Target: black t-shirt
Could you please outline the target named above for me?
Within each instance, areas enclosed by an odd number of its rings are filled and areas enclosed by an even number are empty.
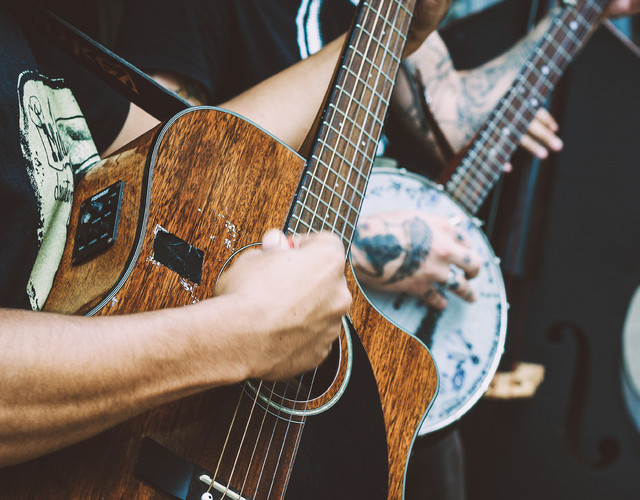
[[[0,249],[0,306],[38,309],[42,306],[49,292],[64,246],[74,186],[74,174],[88,167],[99,159],[85,121],[71,92],[60,78],[49,78],[41,73],[34,56],[33,48],[4,6],[0,3],[0,141],[0,229],[3,239]]]
[[[127,0],[115,52],[144,70],[169,71],[183,75],[203,85],[211,102],[216,104],[228,99],[317,51],[325,44],[347,31],[354,13],[354,0],[186,0],[178,4],[167,0]]]

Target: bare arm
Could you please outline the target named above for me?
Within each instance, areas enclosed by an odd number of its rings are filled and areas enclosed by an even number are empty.
[[[299,243],[299,248],[289,249],[280,232],[276,231],[264,236],[267,250],[244,252],[218,283],[216,289],[217,297],[187,307],[116,317],[74,317],[48,313],[0,309],[0,376],[3,386],[0,396],[0,466],[19,462],[82,440],[148,409],[202,390],[242,380],[249,377],[275,379],[293,375],[317,365],[327,354],[339,331],[341,318],[350,305],[350,296],[343,276],[344,254],[340,239],[328,234],[315,235]]]
[[[549,21],[542,21],[537,27],[515,46],[504,54],[473,70],[465,71],[456,71],[446,46],[437,33],[432,34],[418,50],[408,58],[409,73],[413,75],[418,70],[428,95],[429,106],[450,145],[456,151],[465,146],[486,119],[499,100],[511,84],[530,50],[547,27]],[[534,154],[543,157],[547,155],[547,149],[558,150],[563,146],[556,134],[558,128],[556,122],[544,109],[537,117],[522,144]],[[425,125],[419,106],[409,93],[405,91],[394,94],[394,105],[399,107],[408,118],[406,122],[411,127],[421,127],[426,141],[434,141],[429,134],[430,127]]]
[[[162,84],[175,91],[185,90],[188,95],[181,94],[195,104],[214,104],[240,114],[276,136],[296,150],[301,146],[313,123],[327,91],[340,53],[345,40],[344,35],[326,45],[322,50],[258,84],[234,98],[224,103],[204,103],[203,92],[180,76],[166,73],[151,75]],[[405,54],[410,54],[418,49],[427,36],[436,28],[448,10],[451,0],[419,0],[416,7],[413,20],[406,47]],[[137,137],[157,123],[154,119],[134,106],[119,136],[105,153],[111,152]]]

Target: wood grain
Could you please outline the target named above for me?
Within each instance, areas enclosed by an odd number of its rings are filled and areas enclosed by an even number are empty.
[[[47,309],[63,308],[80,314],[106,294],[116,276],[115,295],[97,315],[123,314],[186,305],[213,296],[218,274],[234,253],[260,240],[265,229],[284,226],[305,162],[295,152],[238,116],[218,110],[199,107],[181,115],[160,130],[104,162],[77,192],[90,194],[123,175],[129,185],[126,190],[121,240],[95,261],[60,268],[60,290]],[[214,472],[220,463],[218,478],[230,478],[231,485],[249,498],[278,497],[285,488],[305,418],[288,415],[258,403],[246,387],[232,386],[187,398],[143,414],[96,437],[49,456],[0,471],[0,498],[21,499],[44,498],[116,498],[159,499],[167,496],[132,475],[144,437],[150,437],[179,456]],[[199,285],[189,282],[153,259],[154,229],[160,226],[204,251],[203,279]],[[338,351],[337,372],[325,377],[334,383],[308,406],[321,406],[333,396],[346,376],[347,341],[343,331]],[[150,189],[131,185],[147,176]],[[132,260],[133,269],[124,280],[120,276]],[[60,300],[64,290],[72,291],[70,300]],[[106,171],[105,180],[95,180]],[[74,282],[80,275],[86,282]],[[154,149],[142,154],[148,145]],[[132,241],[137,233],[140,242]],[[229,441],[224,449],[229,428]]]

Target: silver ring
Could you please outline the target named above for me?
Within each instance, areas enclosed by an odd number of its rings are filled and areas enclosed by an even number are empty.
[[[448,289],[453,290],[457,289],[460,285],[459,277],[461,273],[461,270],[454,266],[450,266],[450,272],[448,277],[444,284]]]

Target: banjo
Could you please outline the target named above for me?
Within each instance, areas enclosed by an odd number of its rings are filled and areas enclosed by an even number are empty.
[[[425,307],[419,299],[395,293],[381,292],[360,284],[366,296],[377,309],[400,328],[422,339],[432,351],[439,373],[439,392],[419,431],[421,436],[444,428],[460,419],[477,401],[487,389],[497,369],[505,345],[508,304],[499,262],[474,215],[502,174],[504,165],[509,161],[534,117],[568,65],[602,15],[607,0],[566,0],[554,10],[548,28],[530,52],[514,81],[461,158],[449,165],[438,184],[402,169],[384,167],[373,169],[362,210],[364,216],[384,211],[407,209],[421,210],[457,221],[460,228],[466,230],[474,251],[483,258],[484,264],[472,284],[479,295],[475,303],[467,303],[452,293],[447,296],[449,306],[442,312]]]

